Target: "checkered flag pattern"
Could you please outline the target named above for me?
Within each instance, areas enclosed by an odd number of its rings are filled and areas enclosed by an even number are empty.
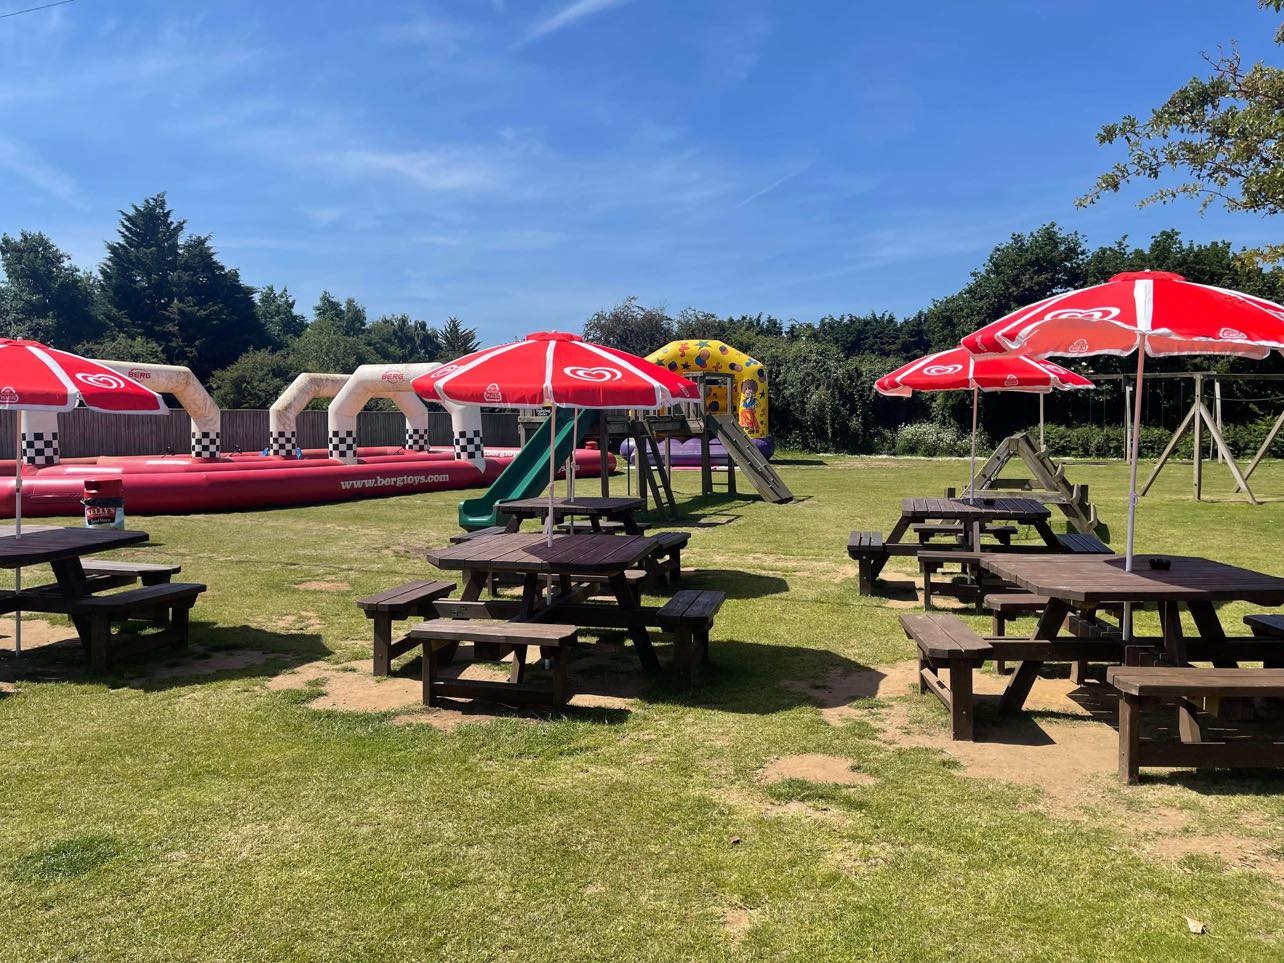
[[[40,467],[57,465],[60,461],[58,432],[34,432],[30,434],[23,432],[22,437],[22,457],[25,464]]]
[[[475,460],[484,458],[484,448],[481,429],[468,429],[455,432],[453,444],[455,457],[459,460]]]
[[[269,455],[293,457],[296,447],[296,437],[294,432],[288,431],[275,431],[271,433],[269,444]]]
[[[220,453],[220,437],[218,432],[194,431],[191,436],[191,455],[195,458],[217,458]]]
[[[357,458],[356,430],[339,430],[330,432],[328,445],[330,457],[341,460]]]
[[[425,428],[418,428],[407,426],[406,433],[405,448],[410,451],[427,451],[431,450],[429,439],[429,431]]]

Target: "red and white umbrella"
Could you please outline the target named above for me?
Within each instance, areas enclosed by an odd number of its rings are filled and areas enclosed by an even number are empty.
[[[1098,354],[1125,355],[1137,350],[1136,391],[1134,401],[1126,559],[1126,569],[1132,571],[1139,443],[1145,356],[1218,355],[1263,359],[1274,349],[1284,349],[1284,306],[1240,292],[1189,282],[1176,273],[1144,271],[1117,274],[1106,283],[1056,295],[1014,312],[963,338],[962,345],[976,354],[1016,351],[1038,356],[1057,355],[1077,357]]]
[[[699,400],[700,387],[664,367],[623,351],[591,343],[571,333],[541,332],[528,335],[522,340],[474,352],[416,378],[411,385],[422,398],[465,405],[550,408],[550,449],[555,441],[557,408],[620,409],[657,409],[684,400]],[[553,487],[557,467],[550,456],[548,537],[551,543]]]
[[[879,379],[874,386],[878,392],[889,396],[908,397],[915,391],[935,391],[972,390],[972,440],[969,488],[971,493],[975,475],[979,391],[1018,391],[1042,394],[1055,390],[1089,389],[1095,387],[1091,381],[1079,374],[1054,363],[1017,354],[976,355],[961,346],[924,356],[898,368]],[[1040,420],[1042,432],[1042,399],[1040,399]]]
[[[30,340],[0,339],[0,409],[15,411],[15,536],[21,538],[22,512],[22,467],[21,420],[16,413],[23,410],[55,412],[70,411],[79,404],[100,411],[125,414],[163,414],[166,410],[165,402],[158,394],[98,362]],[[17,653],[21,651],[21,630],[20,613],[15,613],[15,645]],[[21,568],[16,571],[17,589],[21,589]]]

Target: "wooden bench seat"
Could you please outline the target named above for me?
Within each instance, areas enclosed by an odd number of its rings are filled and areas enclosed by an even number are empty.
[[[946,550],[921,550],[917,555],[923,583],[924,599],[924,608],[930,610],[933,605],[934,594],[944,594],[970,601],[979,606],[982,599],[989,590],[1002,588],[1004,582],[984,569],[979,563],[991,553],[976,551]],[[969,576],[967,584],[942,583],[934,580],[932,576],[946,566],[956,564]]]
[[[919,654],[919,693],[932,692],[951,712],[952,739],[969,740],[974,739],[973,706],[973,671],[993,656],[991,645],[956,616],[947,614],[915,614],[900,616],[900,623],[907,636],[916,643]],[[946,670],[948,682],[940,676],[942,667]]]
[[[700,667],[708,661],[710,633],[717,613],[725,601],[725,593],[711,590],[681,590],[673,595],[656,613],[655,620],[660,627],[672,631],[674,639],[674,680],[680,687],[688,687],[693,684]]]
[[[1114,550],[1095,535],[1076,532],[1058,535],[1057,539],[1067,552],[1075,554],[1114,554]]]
[[[435,707],[441,697],[458,697],[488,700],[510,705],[549,705],[556,708],[565,704],[570,697],[567,668],[568,649],[577,639],[577,627],[549,623],[443,619],[435,619],[416,624],[406,635],[424,647],[423,672],[423,703]],[[513,661],[508,682],[484,680],[444,679],[440,677],[439,653],[465,641],[487,644],[501,650],[512,648]],[[553,677],[551,690],[524,683],[527,646],[539,646],[544,658],[552,661]]]
[[[393,623],[416,618],[421,619],[434,616],[436,612],[433,603],[452,593],[456,586],[453,582],[419,580],[412,581],[369,597],[359,599],[356,603],[373,623],[373,673],[377,676],[387,676],[390,672],[392,660],[415,648],[419,643],[406,636],[394,642],[392,638]]]
[[[449,541],[450,544],[460,544],[476,538],[499,534],[504,534],[508,531],[505,526],[491,526],[473,531],[466,531],[450,536]]]
[[[87,635],[90,664],[96,670],[106,670],[112,658],[130,655],[165,644],[183,648],[189,640],[189,615],[200,594],[206,591],[206,586],[198,583],[164,583],[114,593],[74,598],[51,593],[31,593],[32,598],[22,601],[26,610],[68,614],[84,639]],[[112,625],[132,619],[144,619],[162,624],[161,630],[150,635],[127,637],[111,632]]]
[[[109,560],[88,559],[83,562],[83,570],[87,576],[105,576],[129,579],[121,584],[130,584],[134,581],[141,581],[143,586],[148,586],[166,583],[182,571],[181,565],[164,563],[147,563]]]
[[[1230,742],[1205,742],[1202,737],[1199,718],[1201,711],[1195,700],[1204,699],[1271,697],[1284,697],[1284,669],[1194,668],[1160,666],[1130,667],[1118,666],[1108,670],[1107,679],[1120,693],[1119,728],[1119,776],[1126,783],[1137,783],[1141,766],[1165,766],[1203,768],[1226,767],[1284,767],[1284,742],[1247,740]],[[1141,699],[1154,696],[1176,702],[1179,742],[1142,740],[1140,730]]]
[[[1243,621],[1252,631],[1254,636],[1262,638],[1275,638],[1284,639],[1284,615],[1270,614],[1252,614],[1244,617]]]
[[[847,547],[848,556],[858,562],[859,578],[859,593],[863,595],[872,594],[874,581],[888,558],[888,551],[884,545],[883,536],[880,532],[866,531],[854,531],[850,535]]]
[[[665,531],[656,533],[652,537],[658,541],[660,546],[656,553],[644,561],[647,570],[652,576],[656,584],[667,585],[681,579],[681,554],[690,542],[690,534],[686,532]]]

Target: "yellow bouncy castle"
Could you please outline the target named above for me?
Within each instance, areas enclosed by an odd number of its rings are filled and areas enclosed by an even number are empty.
[[[770,435],[767,371],[760,362],[720,340],[683,340],[672,342],[647,356],[648,360],[685,375],[702,372],[730,374],[733,379],[730,399],[725,385],[709,385],[706,389],[706,408],[713,412],[725,412],[735,414],[741,427],[766,457],[770,458],[774,448]]]

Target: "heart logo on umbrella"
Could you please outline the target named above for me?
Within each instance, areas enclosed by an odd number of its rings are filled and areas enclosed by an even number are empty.
[[[1228,327],[1222,327],[1218,334],[1218,338],[1229,340],[1246,340],[1247,336],[1244,332]]]
[[[1053,311],[1046,314],[1043,320],[1050,321],[1082,320],[1087,321],[1111,321],[1119,316],[1119,309],[1115,307],[1099,307],[1101,308],[1065,309]]]
[[[591,367],[571,366],[563,369],[564,373],[569,377],[579,380],[591,382],[600,382],[617,381],[622,377],[622,373],[619,369],[607,367]]]
[[[963,367],[961,364],[946,364],[944,365],[930,365],[923,368],[923,374],[930,377],[940,377],[960,372]]]
[[[125,387],[127,383],[123,378],[106,373],[88,372],[79,372],[75,374],[77,380],[92,387],[111,390],[115,390]]]

